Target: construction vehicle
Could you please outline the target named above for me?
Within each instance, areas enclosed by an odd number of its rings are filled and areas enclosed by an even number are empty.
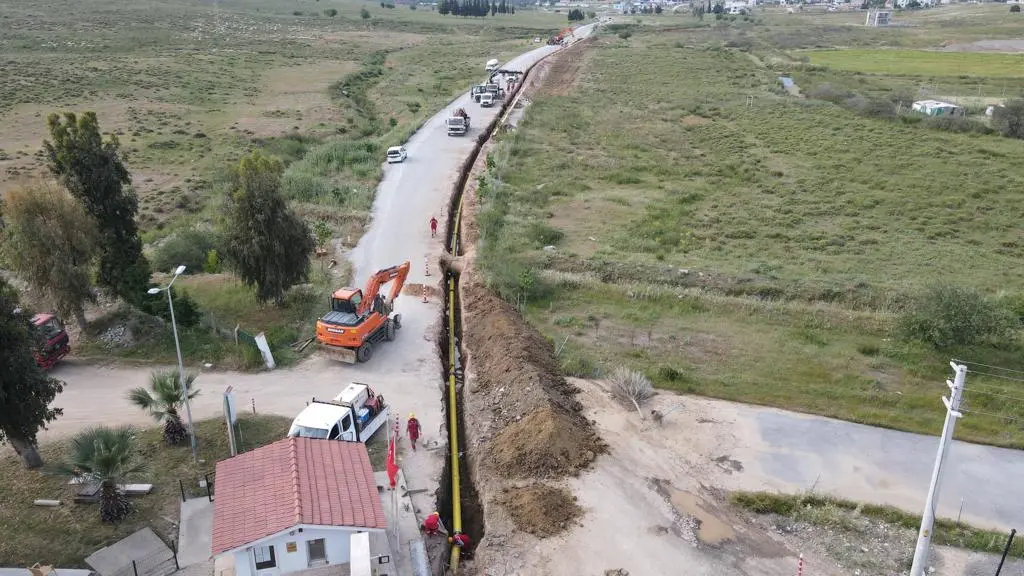
[[[447,129],[447,133],[449,136],[464,135],[468,133],[470,126],[470,117],[463,108],[458,108],[446,122]]]
[[[410,269],[410,262],[379,270],[369,278],[363,290],[347,287],[335,291],[330,299],[331,310],[316,322],[316,339],[320,348],[333,358],[347,363],[366,362],[372,357],[375,345],[383,341],[393,341],[401,324],[401,314],[392,315],[395,300],[402,290]],[[380,294],[381,288],[388,283],[393,283],[386,298]]]
[[[31,322],[43,340],[42,348],[34,353],[36,363],[42,370],[47,370],[53,366],[62,358],[70,352],[69,337],[61,321],[54,314],[36,314],[32,317]]]
[[[499,69],[499,61],[496,59],[492,59],[487,61],[485,65],[485,71],[490,72]]]
[[[573,36],[573,29],[570,27],[562,30],[557,34],[548,39],[547,45],[559,45],[563,44],[564,40],[569,37]]]
[[[387,423],[389,415],[389,407],[384,401],[383,396],[376,394],[368,385],[356,382],[352,382],[331,401],[319,400],[314,397],[293,421],[288,433],[288,437],[295,437],[360,442],[366,442],[373,434]]]

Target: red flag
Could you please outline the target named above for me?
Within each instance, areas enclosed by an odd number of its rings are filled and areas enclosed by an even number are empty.
[[[396,460],[396,439],[393,435],[389,440],[388,453],[387,452],[386,468],[392,490],[396,487],[397,481],[398,468]]]

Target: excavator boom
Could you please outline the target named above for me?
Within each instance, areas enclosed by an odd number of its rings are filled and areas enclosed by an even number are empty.
[[[387,305],[393,303],[403,288],[411,266],[410,262],[406,260],[403,264],[379,270],[369,278],[364,290],[364,297],[359,306],[359,315],[364,314],[372,305],[382,286],[390,282],[391,287],[386,300]]]

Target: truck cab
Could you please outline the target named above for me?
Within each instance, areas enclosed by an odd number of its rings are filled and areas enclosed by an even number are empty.
[[[486,92],[481,94],[479,102],[481,107],[489,107],[493,106],[494,102],[494,96],[491,92]]]
[[[491,59],[486,62],[485,67],[485,71],[490,72],[499,69],[499,63],[498,59]]]
[[[389,407],[381,396],[366,384],[352,382],[332,400],[319,400],[314,397],[293,421],[288,433],[288,437],[297,437],[360,442],[366,442],[373,434],[387,423],[389,415]]]

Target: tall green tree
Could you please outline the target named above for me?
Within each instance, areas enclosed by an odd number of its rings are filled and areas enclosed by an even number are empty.
[[[282,304],[287,290],[294,284],[305,281],[308,276],[310,254],[315,248],[312,235],[307,225],[286,203],[280,192],[280,183],[283,166],[278,159],[265,155],[258,150],[242,159],[235,173],[236,184],[228,199],[227,207],[225,256],[229,265],[247,285],[256,286],[256,296],[261,301],[273,300],[278,305]]]
[[[100,514],[102,522],[113,523],[121,521],[133,511],[134,507],[127,497],[118,490],[118,485],[142,476],[146,470],[146,464],[136,456],[136,437],[134,429],[130,427],[111,428],[107,427],[96,427],[84,431],[73,437],[70,453],[65,461],[49,469],[51,474],[80,479],[89,484],[98,484],[100,488]]]
[[[101,235],[99,266],[97,276],[98,283],[130,303],[137,304],[143,301],[150,280],[150,267],[142,252],[142,244],[135,219],[138,209],[137,197],[130,186],[130,175],[120,156],[118,139],[113,136],[106,140],[102,138],[96,114],[87,111],[79,117],[72,113],[48,115],[48,128],[51,141],[44,141],[44,147],[49,159],[50,168],[70,193],[82,202],[86,210],[93,218]]]
[[[160,372],[155,372],[151,374],[149,389],[139,387],[132,390],[128,393],[128,398],[131,403],[147,412],[158,422],[164,422],[164,430],[163,435],[166,442],[171,445],[178,445],[188,437],[188,432],[181,419],[180,411],[185,404],[185,393],[178,372],[174,370]],[[192,399],[200,393],[193,385],[196,378],[196,374],[186,374],[185,379],[189,391],[188,400]]]
[[[94,223],[80,203],[65,190],[51,183],[41,183],[34,186],[12,190],[5,197],[6,216],[2,248],[6,260],[17,274],[45,296],[62,316],[74,316],[80,328],[84,330],[87,324],[84,312],[84,304],[95,300],[91,284],[92,266],[98,242],[98,235]]]
[[[43,462],[37,450],[37,432],[62,414],[62,410],[49,405],[62,390],[63,383],[49,376],[37,366],[33,353],[41,346],[40,338],[31,324],[29,314],[19,311],[17,292],[0,277],[0,442],[8,442],[23,460],[26,467],[35,468],[42,466]]]

